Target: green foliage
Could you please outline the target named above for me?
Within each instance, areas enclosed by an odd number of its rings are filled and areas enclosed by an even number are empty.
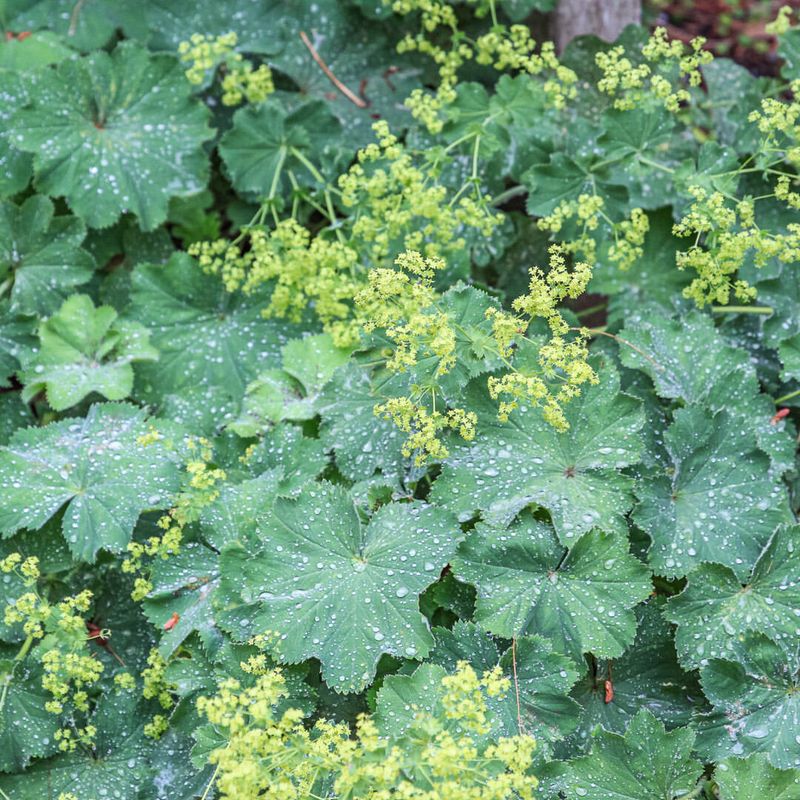
[[[583,37],[562,54],[531,39],[530,14],[553,11],[552,0],[203,0],[197,3],[17,0],[0,5],[0,543],[0,796],[4,800],[212,800],[655,800],[800,800],[800,550],[797,411],[800,406],[800,34],[784,11],[775,26],[782,77],[757,77],[703,48],[630,27],[615,44]]]

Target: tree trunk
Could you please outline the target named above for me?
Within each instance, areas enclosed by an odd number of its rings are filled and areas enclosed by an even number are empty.
[[[555,40],[560,53],[571,40],[578,35],[593,34],[607,41],[613,41],[628,24],[641,24],[641,0],[559,0],[554,16],[554,26]]]

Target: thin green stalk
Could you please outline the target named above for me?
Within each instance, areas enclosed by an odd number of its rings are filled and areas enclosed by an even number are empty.
[[[777,406],[791,399],[800,395],[800,389],[798,389],[782,396],[778,398],[774,401]]]
[[[722,314],[727,313],[746,313],[753,314],[770,315],[774,313],[774,308],[767,306],[712,306],[710,310],[714,313],[718,313]]]

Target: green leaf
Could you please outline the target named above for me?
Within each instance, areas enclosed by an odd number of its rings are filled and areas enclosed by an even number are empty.
[[[80,247],[86,235],[86,229],[80,220],[71,216],[54,216],[53,202],[40,195],[33,195],[19,207],[10,202],[0,202],[0,277],[12,281],[11,298],[11,311],[25,314],[47,314],[56,310],[73,287],[87,282],[93,275],[94,261],[90,254]]]
[[[702,691],[693,676],[684,672],[678,663],[670,627],[660,615],[661,605],[654,599],[636,609],[638,627],[634,642],[620,657],[613,660],[590,659],[589,669],[573,690],[572,696],[584,707],[579,730],[570,739],[570,745],[583,751],[591,745],[590,733],[598,724],[608,731],[623,733],[632,718],[642,709],[646,709],[669,728],[692,723],[692,712],[702,703]],[[610,681],[609,693],[605,681]]]
[[[416,503],[386,505],[378,511],[367,526],[363,526],[346,491],[322,482],[305,490],[296,501],[278,499],[268,517],[259,525],[256,537],[247,549],[233,546],[224,552],[221,567],[224,581],[235,583],[245,602],[259,604],[249,624],[236,633],[246,638],[269,629],[281,635],[275,653],[283,662],[294,663],[316,656],[322,662],[324,681],[338,692],[360,691],[372,680],[381,653],[414,658],[424,657],[434,643],[426,621],[418,611],[418,595],[436,579],[454,551],[459,530],[452,518],[444,511]]]
[[[110,797],[138,798],[141,788],[152,775],[148,760],[152,745],[142,734],[144,718],[135,708],[135,701],[125,696],[119,696],[109,693],[103,700],[92,722],[97,728],[96,746],[94,752],[79,748],[73,752],[37,762],[23,773],[16,775],[0,776],[0,790],[14,800],[38,800],[56,798],[62,793],[69,793],[86,800]]]
[[[700,670],[702,688],[715,711],[698,720],[697,751],[708,760],[718,760],[731,756],[746,756],[762,752],[771,765],[779,769],[800,768],[800,656],[797,649],[797,638],[790,642],[788,651],[759,632],[741,635],[735,654],[737,661],[713,659]]]
[[[23,39],[15,38],[0,42],[0,69],[7,69],[22,72],[57,63],[67,58],[75,56],[75,51],[62,42],[58,36],[48,31],[33,32]]]
[[[68,60],[38,75],[30,90],[31,106],[19,112],[11,122],[11,137],[15,147],[34,154],[35,181],[40,192],[65,197],[71,209],[92,227],[105,227],[114,223],[124,211],[135,213],[143,230],[152,230],[166,218],[169,197],[191,195],[204,187],[209,169],[201,144],[211,136],[207,108],[189,98],[191,88],[176,60],[168,56],[154,55],[130,42],[124,42],[109,55],[101,50],[81,59]]]
[[[636,620],[631,608],[649,595],[652,589],[648,568],[628,552],[627,538],[620,534],[609,534],[593,531],[580,538],[569,551],[560,544],[551,527],[526,513],[506,530],[478,524],[460,547],[452,565],[456,576],[475,585],[478,593],[475,619],[494,634],[507,637],[536,633],[552,640],[556,651],[568,654],[577,662],[583,653],[591,652],[598,656],[617,657],[632,643],[636,629]]]
[[[27,362],[20,377],[24,384],[23,399],[28,401],[41,391],[46,391],[48,402],[53,409],[61,411],[75,405],[93,391],[110,400],[121,400],[129,395],[133,387],[134,376],[132,362],[157,360],[159,354],[149,343],[149,331],[139,324],[118,319],[116,310],[109,306],[96,307],[88,295],[72,295],[61,307],[58,312],[41,324],[39,331],[41,346],[35,357]]]
[[[25,188],[28,184],[32,175],[32,157],[27,153],[22,152],[11,144],[9,135],[8,122],[19,109],[26,104],[28,96],[24,81],[19,74],[5,69],[0,69],[0,84],[4,88],[0,95],[0,197],[12,196]]]
[[[223,483],[220,489],[218,497],[209,505],[202,510],[200,518],[203,528],[205,540],[219,551],[227,544],[236,540],[244,540],[255,532],[258,523],[269,511],[280,490],[283,469],[279,467],[268,471],[256,478],[237,484]]]
[[[566,797],[570,800],[589,798],[593,800],[669,800],[689,793],[702,775],[702,764],[691,757],[695,734],[690,728],[679,728],[667,733],[662,725],[648,710],[641,710],[632,721],[624,735],[599,730],[591,754],[569,762],[566,785]]]
[[[320,437],[326,449],[334,451],[337,465],[344,475],[353,480],[359,480],[378,471],[388,477],[400,474],[405,470],[406,460],[402,455],[403,436],[394,424],[374,416],[374,406],[381,402],[381,397],[371,384],[367,371],[353,363],[340,368],[320,395],[318,406],[321,417]]]
[[[728,758],[720,762],[715,769],[714,778],[719,790],[721,800],[763,800],[768,797],[772,800],[798,800],[800,796],[800,770],[779,770],[770,765],[763,755],[754,755],[746,759],[736,758]]]
[[[154,587],[143,603],[143,609],[149,621],[162,631],[159,652],[167,660],[193,631],[198,631],[203,642],[208,644],[214,623],[210,600],[219,581],[218,555],[211,550],[198,543],[190,543],[182,546],[178,554],[156,561],[150,579]],[[168,631],[163,626],[171,620],[173,614],[178,614],[178,620]]]
[[[796,579],[800,572],[800,526],[791,526],[778,529],[758,559],[751,575],[742,583],[729,568],[712,564],[702,564],[690,574],[687,586],[678,596],[669,599],[664,616],[678,626],[676,644],[681,662],[691,668],[699,667],[712,658],[733,658],[737,641],[745,631],[759,631],[777,642],[791,643],[798,635],[800,611],[800,584]]]
[[[219,150],[235,188],[240,192],[257,194],[260,198],[275,197],[282,183],[288,183],[288,170],[301,174],[307,174],[306,168],[294,153],[298,152],[315,165],[327,157],[340,124],[322,102],[308,102],[287,114],[277,101],[269,101],[256,106],[247,106],[234,114],[233,127],[221,138]]]
[[[21,771],[27,767],[31,758],[51,755],[57,748],[55,733],[60,726],[58,717],[44,710],[44,706],[50,696],[41,686],[41,669],[32,668],[28,661],[20,662],[9,657],[13,651],[3,646],[0,650],[0,719],[0,773]]]
[[[507,423],[498,421],[496,403],[489,397],[483,381],[477,381],[468,388],[465,406],[478,414],[479,423],[473,443],[456,442],[440,476],[434,484],[433,500],[466,520],[479,510],[487,521],[505,524],[530,503],[538,503],[549,511],[561,541],[569,545],[594,526],[609,531],[626,531],[625,516],[633,504],[632,479],[621,473],[621,469],[639,461],[641,446],[640,430],[645,422],[639,402],[619,392],[619,378],[612,369],[601,371],[599,385],[587,388],[566,406],[566,415],[571,427],[566,433],[558,432],[543,419],[538,411],[524,407],[512,413]]]
[[[7,535],[23,528],[34,529],[42,526],[61,509],[65,508],[62,524],[63,534],[74,556],[79,560],[93,561],[99,548],[119,551],[125,548],[140,513],[146,509],[165,507],[179,484],[179,472],[170,454],[160,442],[147,446],[137,444],[137,438],[149,430],[145,412],[125,404],[100,404],[92,406],[84,419],[68,419],[40,428],[29,428],[15,433],[9,446],[0,449],[0,477],[5,488],[0,501],[0,531]]]
[[[268,370],[248,385],[244,400],[242,414],[227,427],[242,436],[255,436],[271,425],[286,420],[301,421],[311,419],[317,414],[316,407],[321,391],[330,380],[337,368],[347,362],[351,351],[334,346],[332,338],[329,334],[319,334],[291,341],[282,348],[283,370]]]
[[[15,373],[20,366],[21,362],[31,357],[36,348],[35,323],[31,318],[13,314],[10,310],[8,302],[0,302],[0,387],[7,387],[11,384],[8,379]]]
[[[535,738],[540,749],[548,749],[550,744],[561,739],[577,726],[580,708],[568,695],[578,676],[575,661],[554,651],[552,643],[542,636],[526,636],[517,640],[513,648],[508,648],[501,658],[496,646],[488,635],[474,624],[458,622],[451,631],[443,628],[434,628],[436,645],[430,656],[431,661],[441,665],[449,672],[454,672],[459,661],[467,661],[479,675],[499,664],[512,686],[504,696],[488,699],[489,719],[495,737],[517,735],[521,729]],[[517,690],[519,694],[519,709],[517,705]]]
[[[610,109],[603,115],[602,122],[603,133],[598,140],[598,145],[604,149],[604,159],[614,162],[610,169],[609,182],[625,186],[629,194],[631,206],[647,209],[656,209],[672,203],[675,191],[668,172],[679,163],[674,150],[680,147],[680,139],[675,136],[675,121],[673,116],[663,108],[649,109],[640,107],[624,111]],[[653,167],[653,163],[662,165],[664,169]]]
[[[6,445],[15,431],[33,424],[34,420],[28,405],[22,401],[19,392],[5,392],[0,395],[0,445]]]
[[[9,4],[14,8],[7,19],[7,27],[14,31],[35,31],[42,28],[50,29],[61,35],[61,40],[82,52],[104,47],[120,28],[130,37],[145,34],[142,18],[142,8],[135,8],[109,0],[87,0],[77,8],[72,0],[23,0]]]
[[[651,377],[660,397],[682,401],[688,405],[702,405],[714,412],[725,409],[736,420],[742,431],[752,431],[760,448],[770,455],[774,466],[783,473],[794,465],[794,439],[784,425],[778,426],[772,422],[774,402],[760,391],[758,380],[749,355],[745,350],[727,345],[708,316],[694,311],[671,320],[655,310],[637,310],[635,316],[629,317],[620,335],[634,347],[620,347],[621,360],[626,366],[643,371]]]
[[[192,404],[203,405],[208,403],[207,392],[229,397],[232,403],[239,404],[247,385],[260,371],[280,364],[280,348],[294,333],[293,325],[264,319],[260,312],[266,304],[258,293],[248,297],[229,294],[216,277],[204,274],[194,260],[179,252],[164,265],[141,265],[134,270],[132,277],[132,303],[129,316],[150,329],[153,343],[161,355],[157,365],[141,365],[139,389],[143,399],[161,404],[171,395],[188,395]]]
[[[664,442],[672,463],[666,469],[645,477],[636,485],[640,502],[634,513],[634,519],[653,541],[648,555],[655,572],[670,577],[684,576],[703,561],[729,566],[739,578],[745,579],[775,529],[785,516],[777,507],[784,493],[770,473],[769,458],[755,449],[752,436],[741,430],[741,425],[723,411],[713,416],[699,408],[684,408],[675,412],[675,419],[664,435]]]

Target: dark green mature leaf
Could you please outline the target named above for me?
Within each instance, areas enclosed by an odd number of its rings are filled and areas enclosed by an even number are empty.
[[[45,391],[48,403],[55,410],[62,411],[76,404],[93,391],[110,400],[126,399],[133,387],[134,375],[132,363],[157,360],[159,354],[149,343],[149,331],[137,323],[118,319],[117,311],[109,306],[96,307],[88,295],[74,295],[67,299],[58,311],[39,326],[41,346],[34,358],[27,362],[20,377],[24,384],[23,399],[28,401],[41,391]]]
[[[179,484],[179,470],[170,454],[160,441],[146,447],[137,443],[137,438],[149,430],[146,413],[126,404],[101,404],[92,406],[85,419],[68,419],[40,428],[30,428],[16,432],[8,446],[0,449],[0,475],[4,488],[0,503],[0,529],[6,536],[22,528],[38,529],[65,506],[61,530],[73,554],[79,560],[93,561],[99,549],[119,551],[125,548],[140,513],[145,509],[165,507]]]
[[[108,693],[92,721],[98,730],[95,753],[80,748],[71,753],[58,755],[46,760],[38,761],[22,774],[4,776],[0,774],[0,790],[15,800],[39,800],[57,798],[62,793],[70,793],[81,798],[139,797],[141,788],[151,775],[148,759],[153,743],[142,735],[142,727],[146,719],[137,709],[132,692],[127,696]]]
[[[86,235],[86,228],[78,218],[70,216],[54,216],[54,204],[46,197],[34,194],[19,207],[10,202],[0,202],[0,277],[13,282],[11,289],[11,311],[25,314],[47,314],[56,310],[73,287],[87,282],[93,275],[94,261],[90,254],[80,247]]]
[[[644,417],[639,402],[619,392],[619,378],[612,369],[602,371],[599,385],[588,388],[565,408],[570,427],[567,433],[560,433],[542,419],[538,411],[524,407],[512,413],[507,424],[497,420],[497,408],[481,381],[468,388],[466,406],[478,414],[479,422],[474,443],[456,443],[440,477],[434,484],[433,497],[436,502],[456,512],[463,521],[479,510],[488,521],[505,524],[527,505],[537,502],[549,511],[561,541],[569,545],[594,526],[609,531],[626,531],[625,516],[633,504],[632,480],[621,473],[621,469],[639,461]]]
[[[263,369],[280,365],[280,348],[294,332],[291,325],[262,319],[261,310],[266,304],[260,294],[244,297],[227,293],[218,278],[204,274],[194,260],[184,254],[175,254],[166,265],[141,265],[133,272],[131,317],[150,329],[153,343],[161,355],[157,365],[141,367],[140,391],[144,399],[161,403],[171,395],[188,395],[190,404],[202,407],[208,402],[207,393],[211,391],[230,398],[233,404],[240,402],[247,385]]]
[[[8,302],[0,302],[0,387],[10,386],[9,379],[17,370],[23,361],[31,357],[36,348],[35,325],[34,319],[12,313]]]
[[[713,416],[699,408],[684,408],[676,412],[675,420],[664,435],[664,442],[672,462],[669,469],[645,476],[636,487],[640,501],[633,518],[652,540],[649,558],[656,572],[672,577],[685,575],[702,562],[711,562],[729,566],[739,578],[745,579],[775,529],[786,516],[778,508],[784,493],[770,473],[769,458],[755,449],[752,435],[742,431],[740,424],[723,411]]]
[[[571,655],[577,663],[584,652],[609,657],[618,657],[633,640],[636,629],[636,620],[631,608],[649,595],[652,589],[648,569],[628,551],[627,539],[622,534],[605,534],[595,531],[586,534],[568,551],[560,544],[551,527],[526,513],[506,530],[479,524],[466,538],[453,561],[455,575],[476,585],[478,595],[475,619],[491,632],[508,637],[534,633],[551,638],[557,651]]]
[[[457,622],[452,631],[442,628],[433,629],[436,645],[430,656],[431,661],[441,665],[449,672],[454,672],[459,661],[467,661],[477,673],[481,674],[499,664],[512,686],[503,697],[487,699],[494,735],[512,736],[523,730],[535,738],[540,748],[549,749],[550,744],[561,739],[576,727],[580,708],[568,695],[578,676],[575,662],[553,650],[552,642],[541,636],[526,636],[521,638],[501,656],[496,645],[484,631],[472,623]],[[517,705],[517,690],[519,694],[519,709]]]
[[[712,564],[702,564],[690,574],[687,586],[678,596],[669,599],[664,616],[678,626],[676,644],[681,661],[688,667],[697,668],[712,658],[735,658],[735,645],[745,631],[758,631],[788,646],[797,638],[800,627],[800,584],[797,579],[800,574],[800,527],[795,526],[778,529],[756,563],[752,575],[747,578],[744,586],[730,568]]]
[[[702,764],[691,757],[695,734],[690,728],[679,728],[667,733],[662,725],[648,710],[642,710],[634,717],[623,736],[600,730],[590,755],[571,761],[567,770],[566,797],[570,800],[585,798],[593,800],[669,800],[689,793],[702,775]]]
[[[58,749],[54,734],[59,727],[59,718],[43,709],[50,696],[41,686],[41,669],[34,668],[30,661],[16,661],[13,647],[0,647],[0,772],[14,772],[24,770],[32,758],[50,755]]]
[[[394,424],[375,416],[374,408],[382,399],[377,389],[373,389],[367,372],[355,365],[345,365],[336,372],[333,378],[320,395],[318,406],[321,417],[320,437],[326,449],[334,451],[337,465],[344,475],[354,481],[379,471],[386,476],[395,476],[403,471],[406,461],[402,455],[403,436]]]
[[[218,554],[197,543],[189,543],[181,548],[181,552],[165,560],[157,561],[152,571],[151,580],[154,587],[143,603],[143,609],[149,621],[163,632],[158,649],[164,659],[169,658],[193,631],[198,631],[203,642],[208,644],[214,623],[211,605],[212,595],[219,581]],[[178,614],[178,621],[168,629],[163,628],[172,618],[173,614]]]
[[[715,412],[725,409],[736,420],[742,431],[752,431],[760,448],[770,455],[774,465],[781,473],[793,467],[795,446],[790,431],[772,421],[775,406],[771,399],[761,393],[755,370],[747,351],[727,345],[707,315],[694,311],[677,318],[669,318],[652,309],[638,311],[628,317],[621,336],[634,347],[621,347],[620,354],[623,364],[646,373],[651,377],[660,397],[682,401],[688,405],[701,405]]]
[[[29,406],[21,400],[20,394],[15,392],[0,393],[0,445],[6,445],[15,431],[33,424],[34,420],[31,414]]]
[[[322,662],[324,681],[338,692],[359,691],[371,681],[382,652],[405,657],[425,657],[433,642],[427,623],[418,610],[417,597],[436,578],[453,553],[459,532],[454,520],[444,511],[419,504],[390,504],[379,510],[366,527],[362,525],[346,491],[323,482],[304,491],[296,501],[278,499],[269,515],[260,524],[249,549],[233,545],[224,552],[221,564],[223,580],[236,586],[245,602],[258,604],[248,624],[235,632],[243,638],[273,630],[280,636],[274,652],[283,662],[294,663],[315,656]]]
[[[287,114],[277,101],[269,101],[258,106],[248,106],[236,112],[233,119],[233,127],[221,138],[219,150],[236,189],[241,192],[257,194],[260,198],[275,197],[283,182],[288,185],[288,169],[297,174],[308,174],[306,168],[296,153],[316,164],[328,157],[335,139],[339,123],[322,102],[308,102]]]
[[[21,76],[7,69],[0,69],[0,128],[0,197],[12,196],[26,187],[32,175],[32,156],[13,147],[8,135],[8,121],[27,101],[27,93],[24,82]]]
[[[736,758],[728,758],[720,762],[715,769],[714,778],[719,788],[721,800],[763,800],[768,797],[772,800],[798,800],[800,796],[800,770],[779,770],[770,765],[763,755],[754,755],[746,759]]]
[[[698,753],[710,760],[720,760],[728,756],[746,756],[762,752],[771,765],[779,769],[800,768],[800,656],[797,639],[789,643],[789,649],[783,648],[760,633],[747,633],[741,636],[735,655],[737,661],[714,659],[701,668],[701,685],[714,711],[699,720],[697,746]]]
[[[94,228],[112,225],[124,211],[135,213],[143,230],[152,230],[165,219],[169,197],[193,194],[204,187],[208,173],[207,159],[201,144],[213,134],[207,124],[208,112],[202,105],[189,99],[190,87],[175,59],[165,56],[152,56],[139,46],[128,42],[120,44],[111,55],[100,50],[82,59],[66,61],[38,76],[30,90],[31,106],[19,112],[11,121],[11,139],[17,148],[33,154],[36,185],[43,193],[65,197],[71,209]]]
[[[18,0],[12,4],[6,26],[17,32],[47,28],[61,34],[60,40],[79,50],[87,51],[101,48],[107,44],[117,29],[122,28],[128,36],[135,37],[145,32],[142,23],[141,7],[137,8],[110,0],[85,0],[79,7],[71,0]]]
[[[591,745],[591,731],[598,725],[609,731],[623,733],[631,719],[642,709],[646,709],[669,728],[692,723],[692,713],[702,702],[702,692],[694,677],[684,672],[678,663],[670,627],[661,617],[661,604],[654,600],[636,609],[638,627],[635,641],[620,657],[613,660],[590,659],[589,671],[573,690],[572,696],[584,707],[579,729],[569,740],[570,745],[584,750]]]

